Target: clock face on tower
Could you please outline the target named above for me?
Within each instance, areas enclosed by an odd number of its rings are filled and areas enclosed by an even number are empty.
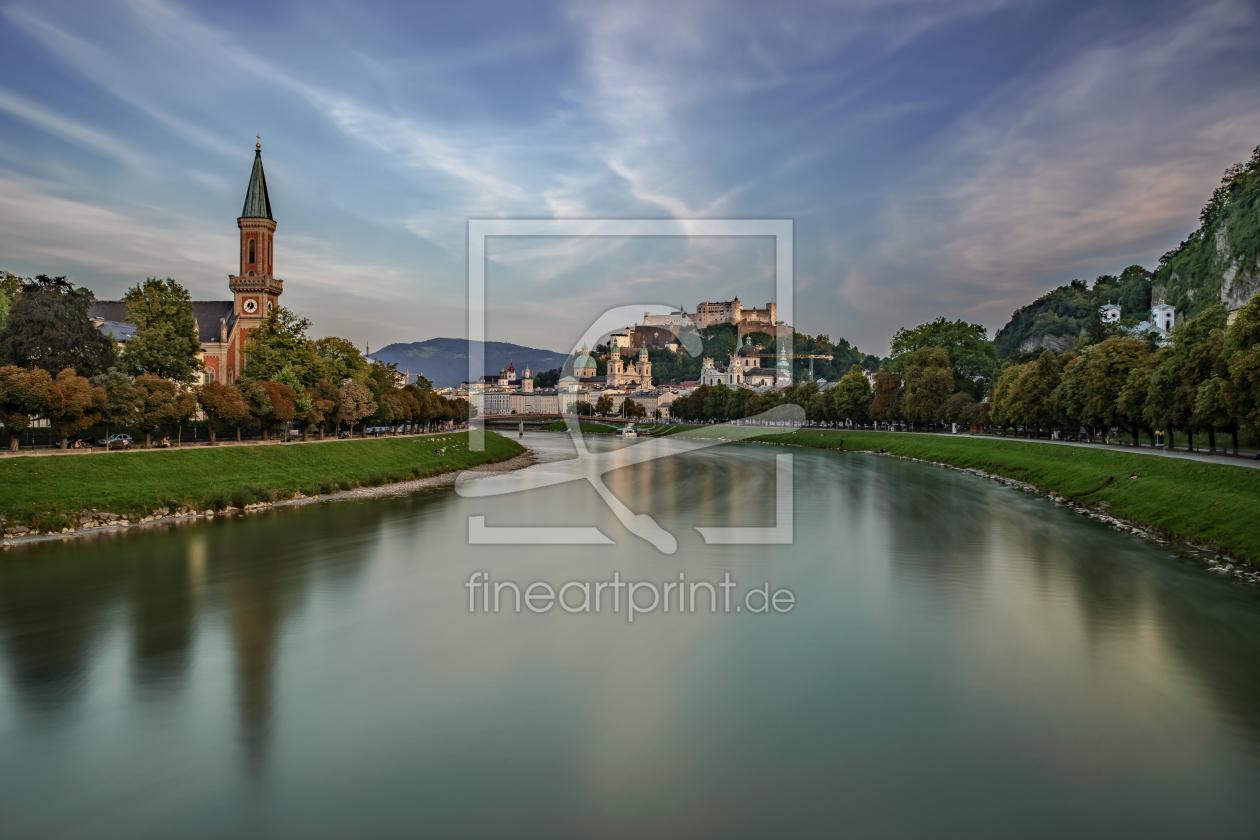
[[[243,309],[245,313],[250,314],[256,313],[258,309],[258,301],[253,298],[247,298],[243,304]]]

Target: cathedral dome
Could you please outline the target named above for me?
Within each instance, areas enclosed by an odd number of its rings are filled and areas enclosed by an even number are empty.
[[[596,360],[588,354],[588,349],[584,346],[581,352],[575,359],[573,366],[575,370],[581,368],[597,368]]]

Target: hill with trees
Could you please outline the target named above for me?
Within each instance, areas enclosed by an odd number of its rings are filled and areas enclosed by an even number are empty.
[[[1226,170],[1221,183],[1200,213],[1200,226],[1176,248],[1164,254],[1154,275],[1155,297],[1175,306],[1179,315],[1197,316],[1217,304],[1224,304],[1228,310],[1235,310],[1247,303],[1260,288],[1260,146],[1256,146],[1249,161],[1237,164]]]

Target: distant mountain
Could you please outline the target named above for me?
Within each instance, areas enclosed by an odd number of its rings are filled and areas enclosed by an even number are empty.
[[[422,374],[437,388],[455,386],[468,378],[469,341],[463,339],[449,338],[435,338],[423,342],[391,344],[371,354],[371,358],[388,363],[396,363],[399,370]],[[561,367],[567,357],[564,353],[501,342],[485,342],[484,347],[485,373],[497,373],[511,363],[520,371],[528,365],[535,373]]]

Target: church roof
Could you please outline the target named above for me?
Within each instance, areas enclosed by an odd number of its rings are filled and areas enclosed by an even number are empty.
[[[261,157],[260,147],[257,147],[255,158],[241,218],[264,218],[268,220],[273,220]]]
[[[199,341],[203,343],[220,341],[220,322],[227,321],[229,335],[235,322],[234,303],[230,301],[192,301],[193,314],[196,321]],[[98,328],[102,333],[113,335],[121,340],[125,340],[114,325],[120,325],[127,333],[127,338],[136,331],[134,326],[126,322],[126,301],[94,301],[89,304],[87,316],[91,319],[98,319],[103,322]]]

